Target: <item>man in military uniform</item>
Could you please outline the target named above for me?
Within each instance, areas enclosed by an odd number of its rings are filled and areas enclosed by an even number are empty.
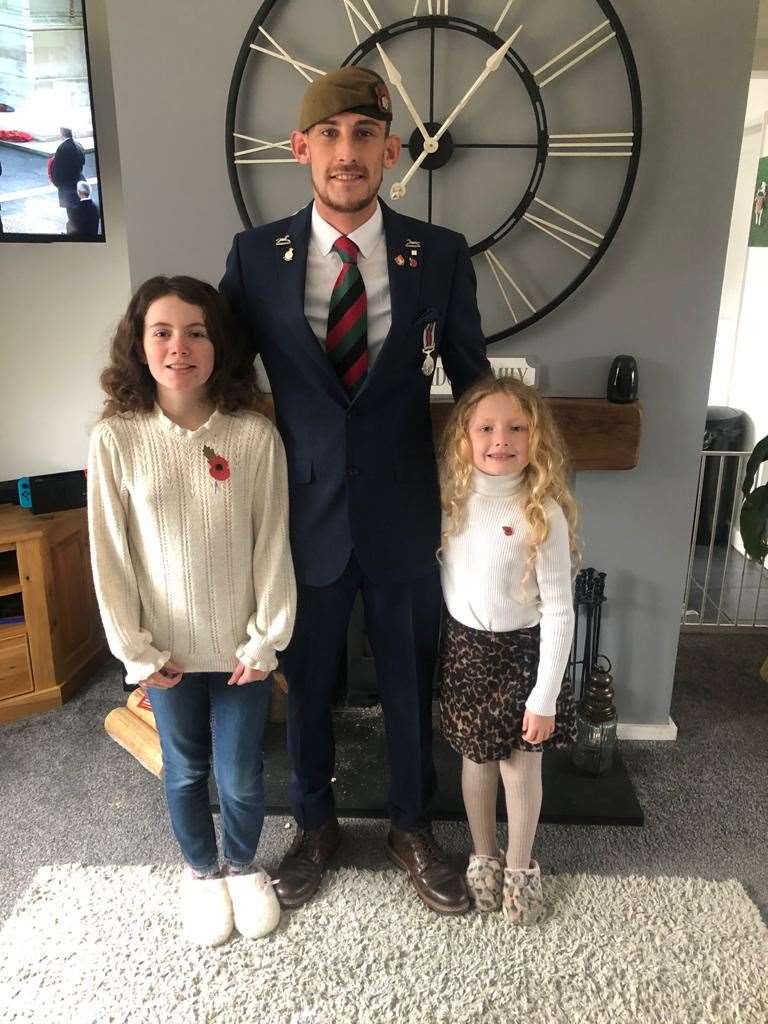
[[[295,158],[310,169],[314,200],[295,215],[236,235],[220,287],[247,330],[268,374],[288,461],[292,550],[299,589],[295,632],[282,664],[288,680],[288,741],[293,773],[292,798],[298,831],[281,865],[276,890],[283,907],[299,906],[313,895],[341,837],[333,799],[334,749],[331,702],[353,602],[361,590],[385,723],[390,771],[388,856],[408,873],[420,898],[437,913],[461,913],[469,907],[465,883],[436,843],[430,827],[430,806],[436,784],[431,747],[431,696],[441,605],[436,549],[440,540],[440,503],[429,404],[434,361],[439,353],[456,396],[489,368],[477,305],[475,276],[463,236],[394,212],[378,199],[383,170],[396,165],[402,144],[390,131],[392,112],[388,87],[374,71],[348,66],[320,78],[307,89],[291,142]]]

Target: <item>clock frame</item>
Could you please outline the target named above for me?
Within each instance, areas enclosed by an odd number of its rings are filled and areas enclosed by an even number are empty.
[[[362,63],[375,69],[388,83],[396,108],[398,129],[409,124],[409,114],[383,59],[398,60],[398,46],[413,33],[423,36],[427,62],[425,69],[423,114],[416,109],[411,134],[402,129],[403,151],[398,170],[400,177],[417,182],[425,193],[425,220],[433,220],[434,196],[447,169],[482,150],[529,151],[510,154],[510,159],[530,159],[530,170],[516,166],[517,192],[499,197],[496,222],[476,236],[464,229],[478,273],[487,280],[481,311],[485,319],[491,295],[507,309],[511,322],[499,325],[499,309],[493,310],[497,329],[486,332],[489,345],[515,335],[555,310],[590,276],[607,251],[624,217],[637,175],[642,137],[642,102],[636,64],[626,32],[610,0],[580,0],[583,9],[598,8],[602,20],[572,40],[564,36],[552,44],[554,55],[537,68],[525,56],[523,23],[507,38],[508,29],[521,19],[512,8],[558,8],[545,0],[499,0],[498,18],[493,26],[462,15],[468,4],[457,0],[402,0],[394,5],[407,15],[385,23],[376,14],[382,0],[323,0],[329,8],[342,8],[349,21],[350,37],[339,42],[333,61],[324,68],[287,50],[271,29],[270,17],[279,7],[299,9],[309,0],[264,0],[249,27],[233,68],[226,113],[226,156],[233,197],[245,228],[255,223],[244,191],[242,174],[254,174],[253,164],[267,165],[256,173],[275,173],[274,165],[294,164],[288,139],[274,142],[238,131],[246,70],[252,60],[272,61],[310,81],[334,66]],[[455,40],[457,53],[471,46],[490,57],[507,47],[489,78],[505,76],[506,88],[515,90],[516,120],[527,97],[530,119],[521,139],[494,141],[461,139],[475,95],[448,128],[444,128],[446,117],[435,89],[438,43],[445,49]],[[611,66],[614,83],[620,68],[629,122],[608,125],[610,131],[576,131],[576,124],[553,125],[547,106],[547,86],[608,52],[609,46],[617,55]],[[588,199],[592,175],[584,170],[615,163],[626,163],[625,173],[606,175],[614,192],[598,222],[552,201],[551,191],[567,190],[568,176],[563,167],[574,167],[582,199]],[[557,251],[559,283],[549,289],[540,279],[542,271],[530,268],[516,246],[524,231],[548,238],[554,253],[538,254],[538,262],[545,268]],[[426,138],[433,139],[442,130],[436,152],[426,153]],[[439,215],[436,222],[462,230],[466,227]],[[290,210],[272,210],[268,219],[279,219]],[[549,192],[543,187],[550,167],[552,172]],[[413,68],[409,66],[408,82],[417,82]],[[528,252],[537,245],[526,237]],[[455,187],[455,191],[468,196],[467,188]],[[592,103],[587,117],[597,118]],[[599,88],[590,94],[599,101]]]

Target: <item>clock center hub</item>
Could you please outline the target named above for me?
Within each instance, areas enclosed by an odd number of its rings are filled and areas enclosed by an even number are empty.
[[[446,131],[438,141],[436,150],[428,155],[420,166],[429,172],[443,167],[450,159],[453,154],[454,146],[450,131]],[[425,147],[425,141],[420,130],[416,128],[406,144],[411,157],[414,162],[422,153]],[[439,122],[427,122],[424,126],[432,139],[442,126]]]

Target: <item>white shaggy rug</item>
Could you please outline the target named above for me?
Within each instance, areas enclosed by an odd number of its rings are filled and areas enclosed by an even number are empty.
[[[300,910],[284,914],[278,931],[257,943],[235,936],[223,948],[201,951],[185,947],[177,931],[175,904],[178,867],[90,867],[63,865],[41,868],[0,933],[0,1020],[5,1024],[493,1024],[731,1024],[764,1024],[768,1019],[768,931],[739,882],[676,878],[561,876],[545,880],[545,892],[554,914],[546,924],[527,931],[507,925],[500,915],[439,918],[420,905],[396,870],[330,872],[318,897]]]

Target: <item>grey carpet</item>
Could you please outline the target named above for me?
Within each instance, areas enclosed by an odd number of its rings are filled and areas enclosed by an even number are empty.
[[[692,879],[558,875],[545,880],[545,896],[554,913],[550,920],[533,929],[517,929],[498,914],[439,919],[411,898],[401,872],[346,869],[328,874],[319,895],[307,906],[283,916],[277,931],[259,942],[233,937],[222,948],[190,951],[179,938],[176,909],[179,868],[57,866],[42,869],[0,932],[0,1002],[6,1024],[404,1024],[763,1024],[768,995],[765,955],[768,931],[738,882],[713,883]]]
[[[635,828],[542,825],[537,836],[536,853],[545,874],[588,874],[698,877],[711,880],[739,879],[768,922],[768,861],[765,844],[768,833],[768,687],[757,675],[768,648],[768,637],[684,635],[681,640],[672,711],[681,733],[676,744],[625,742],[621,749],[646,813],[646,826]],[[102,722],[108,711],[122,702],[117,666],[109,665],[64,708],[0,727],[0,772],[2,803],[0,822],[0,916],[6,916],[42,865],[81,862],[89,865],[175,863],[179,856],[168,828],[160,784],[104,734]],[[388,864],[382,851],[385,823],[358,819],[347,822],[347,836],[338,864],[381,869]],[[263,861],[274,869],[288,840],[285,818],[270,818],[263,833]],[[448,849],[462,857],[468,852],[466,825],[442,822],[435,830]],[[617,691],[621,690],[620,669],[617,665]]]

